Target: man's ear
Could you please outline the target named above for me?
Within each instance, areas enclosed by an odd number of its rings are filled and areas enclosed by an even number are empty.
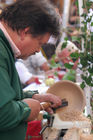
[[[29,31],[29,28],[26,28],[24,29],[20,31],[19,30],[20,39],[23,40],[24,40],[26,36],[28,31]]]

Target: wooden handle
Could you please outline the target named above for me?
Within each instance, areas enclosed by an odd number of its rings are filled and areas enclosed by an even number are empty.
[[[52,105],[50,104],[52,103],[46,102],[42,102],[41,104],[40,102],[41,108],[40,110],[45,110]]]
[[[47,102],[44,102],[40,103],[41,107],[40,110],[41,110],[36,120],[43,120],[43,114],[42,110],[46,110],[47,108],[51,106],[51,103]]]
[[[36,120],[43,120],[43,113],[44,112],[40,111],[38,117],[37,116]]]

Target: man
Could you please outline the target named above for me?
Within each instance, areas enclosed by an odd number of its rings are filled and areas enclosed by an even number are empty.
[[[0,140],[24,140],[25,138],[26,130],[27,126],[27,122],[33,120],[38,116],[40,109],[40,102],[47,101],[52,103],[51,107],[56,107],[60,105],[61,105],[61,100],[57,97],[51,94],[46,94],[40,95],[30,91],[24,94],[23,94],[19,79],[18,74],[15,67],[15,58],[22,58],[24,59],[28,57],[28,56],[40,51],[40,49],[41,45],[47,42],[50,36],[50,35],[54,35],[56,38],[60,33],[60,31],[59,18],[54,9],[52,5],[48,3],[44,0],[20,0],[15,3],[4,9],[0,16]],[[51,108],[46,109],[49,113],[53,113]]]

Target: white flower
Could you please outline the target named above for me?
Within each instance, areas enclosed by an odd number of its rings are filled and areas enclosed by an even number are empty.
[[[90,7],[89,12],[93,14],[93,8],[92,10]]]
[[[93,17],[92,15],[91,22],[93,22]]]
[[[93,32],[93,26],[90,27],[91,32]]]
[[[93,32],[93,26],[91,26],[91,24],[93,21],[93,9],[89,9],[89,12],[86,18],[87,26],[88,31],[89,31]],[[90,22],[87,22],[88,19],[90,19]]]

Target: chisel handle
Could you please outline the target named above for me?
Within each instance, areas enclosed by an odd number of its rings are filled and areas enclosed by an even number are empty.
[[[40,110],[45,110],[49,107],[51,107],[52,103],[48,102],[42,102],[41,104],[40,102],[41,108]],[[62,99],[62,104],[60,106],[53,108],[51,108],[55,111],[57,109],[68,106],[68,101],[66,99]]]
[[[40,111],[41,110],[45,110],[52,105],[50,104],[52,103],[47,102],[43,102],[39,104],[41,105]]]

